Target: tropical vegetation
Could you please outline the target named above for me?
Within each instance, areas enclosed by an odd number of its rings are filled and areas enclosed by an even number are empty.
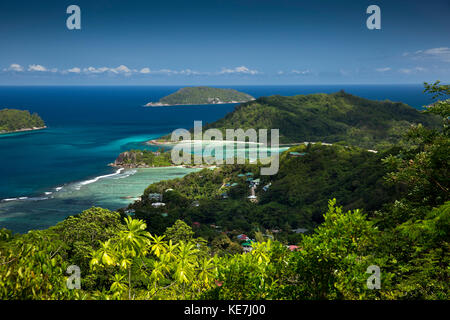
[[[0,133],[5,133],[25,129],[41,128],[45,126],[44,122],[37,113],[30,114],[30,112],[26,110],[8,109],[2,109],[0,112]]]
[[[450,229],[449,130],[450,103],[448,86],[437,83],[425,85],[425,92],[433,94],[438,100],[423,111],[440,118],[440,127],[416,125],[410,127],[405,137],[405,143],[378,153],[373,153],[355,147],[314,145],[298,146],[282,155],[279,174],[269,179],[257,175],[259,164],[249,164],[207,169],[180,179],[153,184],[143,193],[142,200],[119,212],[93,207],[46,230],[37,230],[24,234],[16,234],[4,229],[0,230],[0,299],[284,299],[306,300],[329,299],[437,299],[448,300],[450,296],[450,258],[449,233]],[[250,179],[260,181],[258,189],[269,185],[268,190],[257,190],[258,202],[252,202],[247,199]],[[80,268],[80,289],[72,289],[73,274],[67,274],[70,265]],[[373,268],[380,270],[379,286],[373,286]],[[298,227],[309,230],[300,234],[289,232]],[[157,201],[165,201],[165,206],[153,206]],[[315,208],[323,213],[320,220]],[[244,253],[243,238],[247,247]],[[226,189],[226,198],[221,189]]]

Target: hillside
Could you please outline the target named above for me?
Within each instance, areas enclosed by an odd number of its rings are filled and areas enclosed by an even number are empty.
[[[201,86],[203,87],[187,87],[179,89],[178,91],[160,99],[157,103],[150,102],[145,106],[158,106],[181,105],[188,105],[229,103],[246,102],[254,99],[253,97],[245,93],[243,93],[233,89],[227,89],[207,87]]]
[[[273,176],[259,176],[260,168],[256,164],[219,166],[216,170],[205,169],[178,179],[163,181],[150,185],[143,194],[142,200],[129,206],[136,210],[136,217],[144,219],[152,232],[161,232],[178,219],[182,219],[188,223],[199,222],[206,227],[197,230],[198,234],[210,240],[217,236],[209,227],[209,224],[216,224],[229,231],[250,232],[257,228],[261,230],[283,228],[282,238],[295,237],[290,229],[301,228],[311,229],[322,220],[322,213],[327,207],[328,199],[335,197],[339,199],[339,203],[346,209],[362,208],[369,211],[380,209],[382,204],[391,199],[393,192],[383,184],[382,177],[387,173],[380,160],[383,155],[373,153],[357,148],[348,148],[341,146],[325,146],[317,144],[292,148],[281,155],[279,173]],[[149,194],[158,193],[163,195],[162,201],[167,204],[162,208],[153,208],[149,199]],[[260,181],[255,190],[258,202],[253,204],[248,197],[251,192],[248,179]],[[289,152],[301,152],[304,156],[292,156]],[[198,201],[198,206],[191,205],[194,201]],[[167,213],[167,217],[161,217],[161,213]],[[169,189],[174,189],[170,192],[164,192]],[[270,187],[263,189],[270,183]]]
[[[19,131],[31,130],[45,127],[45,123],[36,113],[32,114],[26,110],[4,109],[0,111],[0,133],[6,133],[10,132]]]
[[[280,132],[280,143],[292,143],[308,141],[319,141],[331,143],[341,142],[345,144],[358,146],[363,148],[380,150],[399,142],[404,132],[413,124],[421,123],[426,126],[435,127],[439,125],[440,121],[436,116],[424,114],[405,104],[398,102],[368,100],[341,91],[333,94],[322,94],[300,95],[288,97],[278,96],[263,97],[237,106],[234,111],[228,114],[223,118],[204,127],[204,131],[209,128],[227,129],[225,128],[260,129],[278,128]]]
[[[449,300],[450,230],[449,130],[450,100],[445,99],[428,106],[426,112],[440,116],[441,128],[430,129],[419,126],[411,127],[405,139],[412,143],[408,148],[396,147],[376,153],[352,146],[313,144],[295,146],[281,155],[279,172],[272,176],[260,176],[259,164],[226,165],[213,169],[205,169],[181,178],[152,184],[144,192],[141,200],[117,212],[94,207],[72,216],[45,230],[32,230],[25,234],[16,234],[4,228],[0,229],[0,300],[183,300],[193,306],[191,300],[321,300],[414,300]],[[123,162],[154,161],[151,154],[123,153],[119,160]],[[449,86],[440,86],[438,81],[431,85],[425,82],[425,92],[449,96]]]

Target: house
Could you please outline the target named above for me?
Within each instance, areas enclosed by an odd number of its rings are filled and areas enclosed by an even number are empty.
[[[157,208],[165,206],[165,203],[160,202],[156,202],[151,204],[153,206],[151,207]]]
[[[162,200],[162,195],[159,193],[151,193],[148,195],[148,199],[151,200],[163,201]]]
[[[238,186],[240,184],[236,183],[232,183],[231,186],[232,187]]]
[[[253,176],[253,173],[252,172],[248,172],[244,175],[249,176]]]
[[[288,247],[290,251],[295,251],[299,250],[299,247],[295,245],[287,245],[287,249]]]
[[[245,174],[238,174],[238,177],[245,177]]]
[[[162,217],[167,217],[168,215],[168,213],[166,212],[162,213],[161,214]]]
[[[194,222],[192,223],[193,227],[200,227],[200,223],[198,222]]]
[[[174,189],[170,188],[168,189],[166,189],[165,192],[174,191]]]
[[[251,195],[247,197],[251,202],[257,202],[258,200],[257,196],[255,195]]]
[[[308,231],[308,229],[306,229],[302,228],[298,228],[296,229],[292,229],[292,232],[297,233],[295,234],[304,233]]]
[[[125,214],[130,215],[134,215],[135,214],[135,210],[133,209],[128,209],[124,211]]]
[[[200,206],[199,201],[195,200],[196,201],[193,201],[191,205],[194,207],[196,207]]]
[[[251,239],[246,235],[244,234],[241,234],[237,236],[237,239],[241,240],[245,240],[246,241]]]
[[[227,193],[222,193],[221,196],[223,199],[227,199],[228,197]]]
[[[270,183],[266,185],[262,188],[264,192],[265,190],[265,192],[270,188],[271,184],[271,183]]]
[[[252,249],[252,245],[253,241],[252,240],[248,240],[243,243],[242,242],[243,251],[246,252],[251,252],[253,248]]]
[[[256,186],[258,186],[260,183],[260,179],[259,178],[252,181],[252,183]]]

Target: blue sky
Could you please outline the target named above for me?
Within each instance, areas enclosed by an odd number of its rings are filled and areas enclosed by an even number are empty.
[[[353,84],[419,83],[439,79],[447,83],[450,79],[450,5],[448,0],[411,1],[401,0],[379,1],[333,0],[308,1],[296,0],[234,0],[182,1],[176,0],[118,1],[46,0],[40,1],[4,0],[0,2],[0,85],[50,85],[54,84],[81,85],[114,85],[279,84]],[[67,30],[66,25],[66,7],[76,3],[81,9],[81,30]],[[369,30],[366,26],[366,7],[376,3],[381,9],[381,30]]]

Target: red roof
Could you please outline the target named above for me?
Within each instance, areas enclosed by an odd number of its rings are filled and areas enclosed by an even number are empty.
[[[299,249],[299,247],[295,245],[289,245],[289,250],[294,251]]]

